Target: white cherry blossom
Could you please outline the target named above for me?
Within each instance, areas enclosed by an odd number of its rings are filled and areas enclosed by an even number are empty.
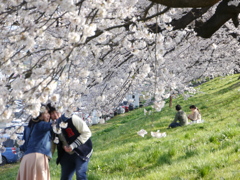
[[[145,93],[147,102],[155,99],[153,106],[157,112],[164,107],[166,98],[173,94],[186,94],[186,98],[192,96],[196,91],[191,86],[193,81],[202,81],[209,78],[240,72],[239,59],[240,52],[238,48],[240,30],[234,26],[232,20],[227,22],[209,38],[200,38],[193,29],[197,21],[205,22],[214,14],[218,4],[214,5],[200,17],[190,23],[184,28],[174,29],[173,21],[181,19],[192,8],[168,8],[159,4],[152,4],[147,0],[122,1],[118,0],[92,0],[80,1],[74,0],[38,1],[30,0],[26,1],[12,0],[8,1],[4,0],[0,5],[0,41],[0,113],[1,121],[9,122],[15,117],[11,116],[15,110],[14,101],[20,101],[23,105],[25,113],[34,117],[38,116],[41,104],[50,101],[55,104],[58,110],[70,116],[75,108],[82,108],[82,112],[90,114],[94,109],[105,113],[105,109],[112,110],[118,106],[128,93],[134,92]],[[239,1],[228,1],[229,6],[239,6]]]

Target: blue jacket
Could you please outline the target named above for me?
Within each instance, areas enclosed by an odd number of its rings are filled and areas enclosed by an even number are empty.
[[[51,138],[52,130],[52,123],[47,122],[43,121],[39,121],[41,122],[36,123],[30,128],[31,127],[26,127],[26,129],[24,131],[24,135],[23,139],[24,139],[26,144],[25,145],[26,150],[23,151],[25,151],[24,155],[31,153],[40,153],[46,155],[50,158],[52,158],[51,147],[52,136]],[[27,138],[29,137],[29,139],[27,142]],[[31,129],[32,127],[32,131]]]

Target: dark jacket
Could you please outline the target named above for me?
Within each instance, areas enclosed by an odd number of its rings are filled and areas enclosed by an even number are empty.
[[[188,123],[188,119],[186,113],[184,111],[180,110],[176,113],[173,123],[177,123],[179,120],[179,124],[182,126],[187,124]]]
[[[79,136],[81,135],[73,124],[72,119],[73,118],[71,118],[67,120],[68,124],[67,128],[63,129],[62,128],[62,132],[68,144],[70,144],[74,142],[78,137]],[[92,151],[92,142],[90,138],[85,142],[86,143],[80,145],[76,148],[73,151],[82,159],[86,161],[90,158]],[[60,161],[62,156],[66,153],[62,146],[64,145],[62,143],[61,140],[57,146],[58,152],[57,165]]]

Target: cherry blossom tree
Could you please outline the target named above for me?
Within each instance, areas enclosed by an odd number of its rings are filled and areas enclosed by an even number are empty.
[[[150,0],[153,2],[165,5],[165,6],[174,7],[204,7],[211,6],[215,4],[221,0],[201,0],[203,1],[195,0]]]
[[[147,97],[154,97],[154,107],[159,112],[164,105],[164,100],[174,93],[194,92],[194,89],[188,86],[192,81],[212,77],[234,73],[239,73],[240,69],[239,61],[240,53],[239,45],[240,39],[238,25],[240,8],[239,1],[215,1],[207,7],[197,8],[176,8],[165,6],[163,1],[131,0],[43,0],[39,1],[31,0],[3,0],[0,4],[0,36],[1,42],[0,47],[0,88],[1,92],[0,99],[0,106],[1,121],[10,122],[13,117],[13,113],[17,107],[17,101],[21,101],[27,114],[37,117],[41,105],[50,101],[55,104],[58,109],[68,115],[78,107],[86,107],[83,111],[90,112],[95,109],[105,113],[112,109],[125,97],[126,93],[145,92]],[[234,9],[234,13],[225,18],[223,22],[219,23],[216,14],[221,13],[222,4],[230,9]]]

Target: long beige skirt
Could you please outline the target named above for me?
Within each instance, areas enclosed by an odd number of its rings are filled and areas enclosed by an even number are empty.
[[[48,158],[46,155],[39,153],[29,153],[31,154],[24,155],[21,161],[20,166],[16,180],[50,180],[50,175]]]

